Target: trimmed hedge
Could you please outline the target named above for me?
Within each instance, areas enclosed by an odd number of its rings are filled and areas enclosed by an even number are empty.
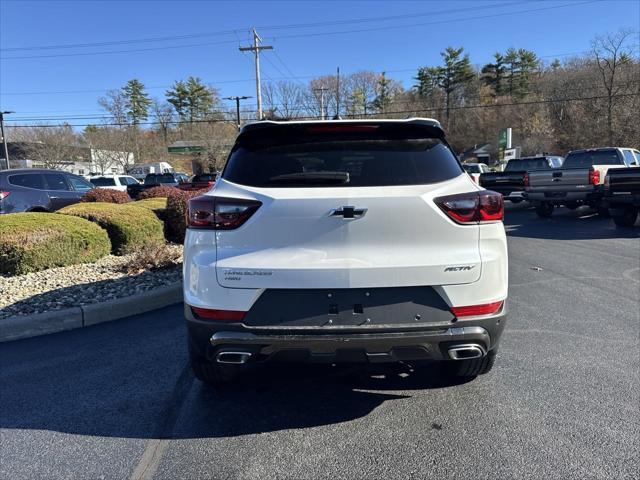
[[[150,209],[160,220],[164,220],[165,216],[165,212],[167,204],[167,198],[159,197],[154,198],[149,198],[135,201],[132,205],[139,207]]]
[[[177,243],[183,243],[184,241],[187,225],[187,208],[189,199],[204,194],[209,189],[203,189],[195,191],[182,191],[177,189],[180,193],[167,199],[167,205],[165,213],[165,236],[167,240]]]
[[[0,216],[0,274],[18,275],[43,270],[48,268],[65,266],[94,261],[110,253],[111,245],[107,233],[97,225],[81,218],[63,216],[53,213],[13,213]]]
[[[131,252],[150,241],[164,242],[163,224],[150,209],[138,206],[133,203],[122,205],[118,205],[96,202],[98,203],[79,203],[63,208],[57,212],[61,214],[81,217],[96,223],[106,230],[109,236],[114,254],[123,254]]]
[[[158,197],[169,198],[175,196],[179,196],[183,191],[175,187],[165,186],[157,186],[141,191],[137,198],[141,200],[152,198],[160,198]]]
[[[112,189],[104,189],[96,188],[89,191],[81,197],[80,202],[101,202],[121,204],[130,202],[132,200],[126,192]]]

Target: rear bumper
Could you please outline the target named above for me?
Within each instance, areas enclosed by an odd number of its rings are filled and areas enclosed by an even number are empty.
[[[496,349],[506,322],[506,306],[495,316],[465,320],[453,321],[448,324],[416,328],[361,327],[357,329],[337,327],[307,329],[301,328],[280,329],[266,328],[249,328],[243,325],[228,322],[222,324],[195,319],[187,305],[185,314],[193,349],[211,361],[215,361],[222,352],[248,353],[251,362],[284,361],[327,363],[346,362],[392,362],[414,360],[450,360],[449,349],[462,345],[477,345],[483,354]]]
[[[598,191],[545,191],[541,192],[531,191],[525,191],[525,198],[533,203],[539,203],[544,202],[559,205],[569,202],[577,202],[590,203],[599,202],[602,198],[602,193]]]

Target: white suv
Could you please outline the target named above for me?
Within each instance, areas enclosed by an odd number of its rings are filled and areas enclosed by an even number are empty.
[[[474,376],[491,370],[506,317],[507,279],[507,251],[501,195],[481,188],[466,174],[446,142],[439,122],[428,119],[303,122],[260,122],[243,127],[219,181],[207,194],[190,200],[184,255],[184,296],[191,364],[197,379],[213,384],[227,381],[252,364],[269,361],[376,362],[443,360],[455,375]]]

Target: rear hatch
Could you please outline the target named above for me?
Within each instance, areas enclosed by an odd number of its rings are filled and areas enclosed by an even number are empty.
[[[480,274],[479,226],[455,224],[434,202],[435,197],[477,190],[444,142],[440,128],[403,122],[353,123],[328,123],[278,125],[244,133],[239,137],[222,177],[210,194],[219,197],[257,201],[261,204],[245,224],[235,230],[216,232],[217,279],[222,286],[236,288],[351,288],[457,284],[477,281]]]

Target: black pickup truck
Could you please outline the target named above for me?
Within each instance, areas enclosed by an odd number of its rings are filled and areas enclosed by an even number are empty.
[[[523,195],[525,188],[525,175],[528,171],[541,170],[547,170],[560,167],[563,161],[563,157],[555,156],[536,156],[510,160],[507,164],[503,172],[482,173],[480,176],[480,185],[486,189],[498,192],[502,194],[505,200],[509,200],[514,203],[520,202],[524,199]]]
[[[165,186],[176,187],[179,185],[188,181],[188,177],[186,175],[178,173],[163,173],[161,174],[147,174],[143,184],[139,184],[127,185],[127,192],[132,199],[136,199],[142,191],[159,186]]]
[[[624,227],[632,227],[636,221],[640,211],[640,168],[636,167],[634,168],[609,170],[605,178],[604,187],[603,205],[607,207],[612,218],[617,226]]]

